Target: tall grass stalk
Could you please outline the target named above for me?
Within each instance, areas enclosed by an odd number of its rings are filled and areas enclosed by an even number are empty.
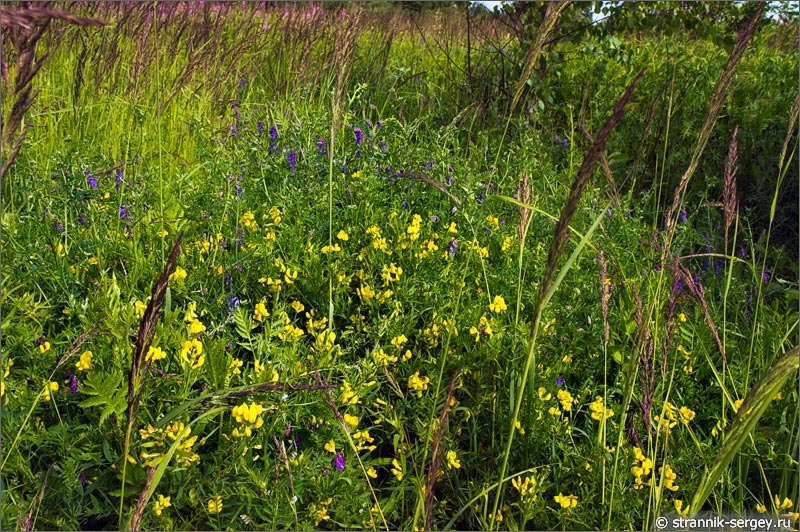
[[[590,178],[594,165],[611,132],[622,119],[625,106],[630,99],[636,86],[644,73],[643,69],[636,77],[616,103],[610,116],[601,129],[594,143],[588,151],[573,183],[565,205],[554,230],[554,237],[548,252],[546,267],[539,289],[532,317],[528,352],[517,395],[517,399],[512,412],[509,431],[503,455],[498,484],[490,520],[490,531],[494,529],[509,457],[529,373],[535,366],[535,355],[536,341],[541,315],[558,286],[605,215],[604,208],[592,226],[554,280],[555,272],[568,240],[568,226],[577,209],[581,195]]]

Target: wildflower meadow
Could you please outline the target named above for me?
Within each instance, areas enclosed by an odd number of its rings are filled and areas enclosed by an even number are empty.
[[[797,531],[800,494],[798,380],[798,19],[796,3],[507,2],[493,11],[473,2],[286,3],[206,2],[2,3],[2,128],[1,189],[0,527],[25,530],[653,530],[662,516],[728,515],[784,518]]]

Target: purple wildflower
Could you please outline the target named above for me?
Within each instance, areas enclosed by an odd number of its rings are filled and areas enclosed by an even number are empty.
[[[561,376],[559,376],[556,380],[555,384],[560,387],[564,385],[564,378]]]
[[[119,208],[119,216],[121,220],[127,220],[131,219],[130,214],[130,205],[120,205]]]
[[[563,141],[563,145],[565,148],[570,146],[570,143],[568,139],[566,138],[564,138]]]
[[[78,215],[77,220],[78,224],[81,225],[85,224],[86,222],[86,213],[84,212],[82,212]]]
[[[380,140],[379,142],[379,146],[381,150],[381,151],[385,152],[389,150],[388,149],[386,142],[384,140]]]
[[[236,187],[236,193],[237,197],[240,197],[242,194],[242,189],[241,185],[237,183]]]
[[[238,298],[234,296],[228,298],[227,305],[229,315],[233,313],[234,309],[240,306],[240,302]]]
[[[295,448],[299,450],[300,444],[302,440],[301,439],[299,436],[295,436],[293,443],[295,447]]]
[[[72,395],[76,395],[78,392],[79,387],[79,383],[77,378],[73,373],[71,376],[70,389],[70,391]]]
[[[291,423],[287,423],[285,431],[285,437],[288,438],[290,438],[292,426],[291,428]]]
[[[687,223],[687,211],[685,210],[681,210],[680,215],[680,219],[683,224]]]
[[[90,174],[87,178],[87,182],[89,186],[93,189],[97,189],[98,184],[96,179],[95,176]]]
[[[317,146],[318,152],[321,155],[325,155],[326,151],[326,142],[324,138],[320,137],[317,142]]]
[[[114,182],[115,180],[116,189],[119,191],[122,185],[123,181],[123,173],[121,169],[117,168],[116,170],[115,168]]]
[[[276,144],[278,135],[278,131],[277,126],[273,125],[270,129],[270,134],[271,140],[270,142],[269,153],[272,153],[274,151]]]
[[[230,273],[226,271],[224,275],[224,283],[225,291],[231,291],[232,283],[233,279]]]
[[[448,245],[448,246],[447,250],[451,257],[455,257],[456,255],[457,242],[456,239],[452,239]]]
[[[771,270],[769,267],[765,267],[765,268],[762,274],[762,283],[766,283],[771,277]]]
[[[376,123],[375,127],[376,131],[377,129],[381,129],[383,127],[383,123],[382,120],[378,120]]]
[[[343,453],[339,451],[336,456],[334,464],[336,468],[340,472],[344,470],[345,466],[345,459]]]
[[[446,185],[450,186],[451,185],[453,184],[453,177],[452,175],[448,175],[445,181]]]
[[[84,488],[86,487],[88,483],[87,478],[85,474],[82,470],[79,476],[79,477],[82,487]]]
[[[261,136],[263,133],[263,122],[262,120],[258,120],[257,123],[257,131],[259,136]]]
[[[356,144],[357,146],[361,146],[363,138],[363,133],[361,129],[356,127],[353,130],[355,134]]]
[[[294,174],[294,171],[296,163],[296,152],[293,148],[287,155],[286,157],[290,168],[292,170],[292,174]]]
[[[231,125],[231,136],[233,137],[237,137],[237,126],[235,122]]]
[[[555,135],[554,140],[554,144],[560,144],[560,139],[558,135]]]
[[[60,233],[64,232],[65,228],[65,227],[62,222],[57,222],[55,226],[56,231]]]

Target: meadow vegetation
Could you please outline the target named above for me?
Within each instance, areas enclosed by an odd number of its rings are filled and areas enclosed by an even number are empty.
[[[3,52],[2,307],[0,520],[7,529],[403,529],[652,529],[656,517],[706,511],[798,518],[798,144],[797,14],[771,21],[757,4],[611,4],[606,22],[591,24],[592,4],[530,2],[494,14],[463,4],[120,3],[61,4],[74,18],[23,18],[32,5],[4,6]]]

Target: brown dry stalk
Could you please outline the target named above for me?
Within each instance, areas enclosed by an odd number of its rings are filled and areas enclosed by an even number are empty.
[[[63,20],[72,24],[81,26],[98,25],[106,25],[107,21],[102,18],[91,18],[77,17],[64,10],[47,8],[48,7],[26,7],[21,10],[11,10],[6,8],[0,7],[0,25],[7,27],[18,27],[27,30],[32,29],[34,25],[40,22],[56,19]]]
[[[604,343],[607,347],[609,343],[610,335],[610,325],[608,321],[609,301],[611,290],[611,284],[607,275],[607,264],[602,249],[597,254],[597,259],[600,265],[600,271],[601,291],[600,295],[602,312],[604,325]]]
[[[442,460],[442,454],[441,443],[443,439],[445,428],[451,408],[450,405],[454,392],[457,379],[460,371],[457,368],[452,375],[451,380],[440,416],[438,429],[434,439],[433,444],[431,463],[428,470],[425,487],[425,505],[426,511],[425,530],[432,530],[433,522],[433,507],[434,493],[436,478],[440,469]]]
[[[724,172],[723,197],[723,201],[725,228],[725,249],[728,250],[728,234],[730,226],[734,220],[737,209],[737,200],[736,195],[737,189],[735,176],[737,171],[736,164],[737,160],[738,144],[737,138],[739,129],[738,124],[734,130],[730,144]]]
[[[529,175],[526,170],[519,188],[519,199],[522,205],[518,206],[520,217],[517,230],[519,245],[523,246],[524,240],[527,233],[530,221],[531,211],[529,208],[521,206],[524,205],[529,205],[531,196],[531,187],[529,181]]]
[[[157,466],[151,466],[147,475],[145,484],[142,490],[132,515],[131,526],[131,531],[136,531],[140,530],[143,516],[148,499],[148,493],[157,469]]]
[[[59,360],[55,369],[57,369],[65,363],[75,354],[76,354],[81,347],[92,338],[101,332],[106,332],[110,329],[106,327],[102,329],[98,329],[99,324],[104,321],[105,317],[102,317],[93,324],[90,328],[75,339],[71,345],[65,352]]]
[[[783,165],[788,147],[789,144],[793,136],[794,130],[798,120],[798,115],[800,115],[800,92],[798,92],[791,109],[789,125],[787,129],[787,133],[785,139],[782,149],[779,161],[779,168],[783,168]]]
[[[607,158],[604,153],[601,152],[599,157],[600,159],[600,164],[607,181],[612,188],[614,198],[619,198],[619,192]],[[586,127],[582,121],[579,125],[580,130],[589,143],[594,143],[594,138]]]
[[[546,40],[557,24],[559,16],[571,2],[568,0],[561,0],[552,3],[548,3],[546,9],[544,16],[533,38],[527,53],[523,61],[523,69],[519,79],[517,81],[511,105],[508,116],[512,116],[522,94],[533,71],[537,64]]]
[[[760,2],[752,17],[745,23],[739,33],[737,42],[718,78],[715,92],[712,97],[697,140],[690,164],[675,190],[673,202],[666,215],[667,225],[665,234],[666,242],[670,242],[676,226],[681,203],[689,181],[698,166],[732,82],[734,74],[740,62],[749,41],[754,33],[758,21],[765,7],[766,2]],[[662,255],[662,267],[667,257]]]
[[[9,115],[2,120],[3,133],[0,139],[0,149],[2,156],[0,171],[0,189],[7,173],[18,155],[27,132],[27,126],[22,124],[24,117],[38,95],[39,89],[33,90],[32,82],[47,57],[47,52],[37,58],[36,51],[39,41],[44,35],[52,20],[63,20],[69,23],[82,26],[107,24],[104,19],[76,17],[65,11],[32,4],[23,3],[18,10],[0,6],[0,25],[8,31],[8,39],[16,53],[16,73],[12,89],[10,82],[5,50],[0,55],[0,70],[5,94],[13,95],[13,103]]]
[[[461,204],[460,198],[450,193],[445,186],[441,182],[437,181],[430,177],[423,174],[408,171],[401,173],[395,173],[390,176],[394,179],[403,178],[408,178],[422,181],[439,191],[445,194],[455,203],[460,206]]]
[[[594,164],[598,158],[611,132],[619,123],[623,116],[625,106],[630,99],[636,86],[646,70],[642,70],[636,77],[615,105],[611,115],[602,127],[597,137],[586,155],[573,183],[565,206],[562,210],[556,226],[553,241],[549,249],[545,273],[540,286],[534,316],[538,314],[545,295],[553,281],[556,268],[568,240],[568,226],[577,209],[578,204],[583,191],[589,180]],[[530,335],[534,335],[536,331],[532,328]]]
[[[34,529],[35,522],[34,511],[37,510],[43,498],[49,475],[55,464],[51,464],[46,471],[41,485],[36,497],[34,497],[29,506],[29,508],[24,520],[21,524],[21,528],[26,531],[30,531]]]
[[[711,318],[702,283],[698,280],[695,282],[691,272],[683,265],[679,264],[679,274],[684,286],[688,286],[690,293],[695,301],[702,310],[707,323],[715,339],[725,364],[727,364],[727,357],[716,327]]]
[[[129,435],[135,422],[136,412],[144,388],[143,379],[152,364],[152,360],[146,360],[146,355],[152,342],[156,326],[159,320],[159,313],[163,305],[170,276],[180,251],[180,245],[183,235],[182,231],[178,236],[161,274],[153,289],[149,304],[146,308],[140,324],[136,342],[132,356],[131,367],[129,372],[127,406],[126,412],[127,422],[126,434]]]

